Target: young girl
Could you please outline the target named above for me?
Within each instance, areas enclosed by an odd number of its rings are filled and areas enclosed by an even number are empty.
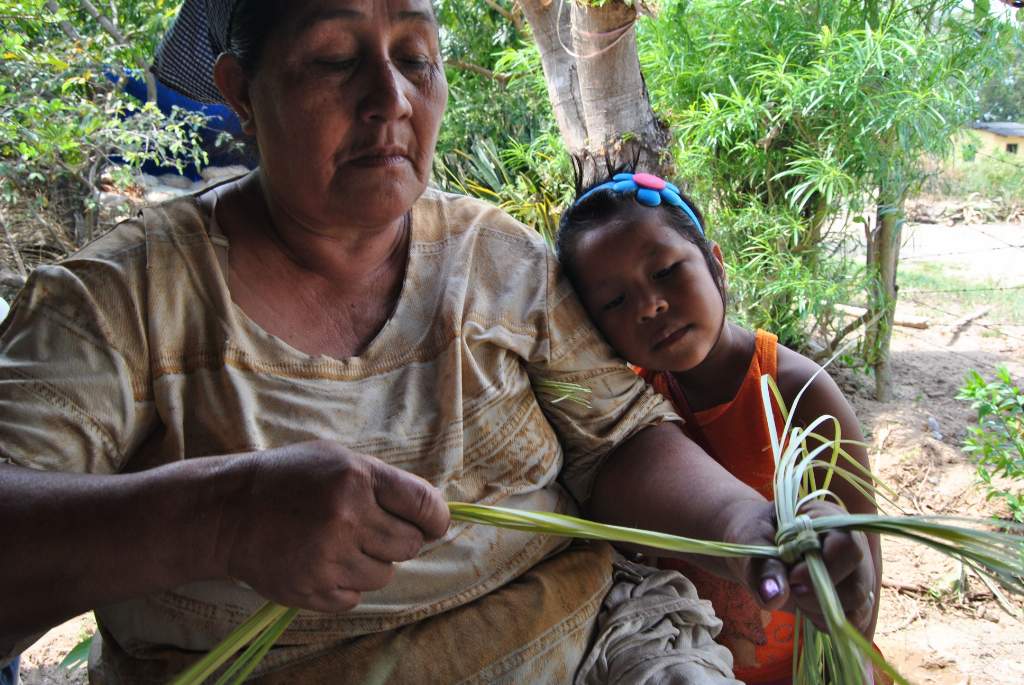
[[[814,377],[796,408],[795,421],[803,425],[826,413],[839,419],[843,439],[859,441],[862,435],[854,413],[831,378],[809,359],[777,343],[777,337],[766,331],[749,331],[726,320],[726,279],[721,249],[705,237],[705,225],[699,210],[672,184],[649,174],[620,173],[582,193],[562,217],[557,242],[559,257],[588,312],[615,350],[675,405],[686,422],[684,430],[726,469],[771,500],[774,465],[758,382],[763,373],[773,376],[788,407],[808,380]],[[710,599],[725,625],[718,639],[733,652],[736,678],[748,683],[790,683],[793,646],[794,617],[785,611],[768,612],[741,586],[720,578],[684,560],[662,559],[661,566],[678,569],[693,581],[702,597]],[[863,610],[849,617],[870,640],[877,615],[873,598],[878,596],[882,562],[877,539],[860,542],[868,545],[875,569],[875,588]],[[832,489],[851,513],[875,513],[875,505],[843,480],[835,478]],[[794,593],[808,592],[806,566],[800,564],[791,575]],[[849,443],[845,449],[867,469],[868,457],[860,445]]]

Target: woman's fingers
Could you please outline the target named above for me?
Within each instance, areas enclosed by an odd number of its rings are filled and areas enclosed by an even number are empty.
[[[369,556],[384,562],[401,562],[417,557],[425,541],[423,532],[417,527],[382,510],[374,518],[375,520],[367,524],[366,531],[360,541],[360,549]]]
[[[374,480],[373,488],[378,505],[387,512],[416,526],[423,534],[426,539],[436,539],[444,535],[450,522],[450,515],[447,505],[438,489],[419,477],[379,462],[373,472]]]
[[[315,441],[267,451],[229,462],[238,469],[237,499],[225,503],[226,530],[231,533],[227,540],[226,575],[243,580],[266,597],[283,604],[303,608],[338,611],[346,610],[358,603],[360,593],[384,588],[394,577],[394,563],[415,558],[425,541],[443,535],[449,523],[449,511],[439,491],[420,478],[329,441]]]
[[[333,579],[338,589],[360,592],[368,592],[381,589],[391,582],[395,569],[392,563],[379,560],[364,553],[356,553],[349,556],[337,564]]]

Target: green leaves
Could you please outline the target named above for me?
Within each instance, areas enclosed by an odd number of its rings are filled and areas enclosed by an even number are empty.
[[[222,675],[216,682],[216,685],[240,684],[250,674],[294,617],[298,611],[269,602],[227,636],[221,643],[193,665],[174,678],[169,685],[198,685],[205,682],[233,656],[249,644],[239,657]]]
[[[1024,523],[1024,393],[1014,384],[1007,368],[1000,366],[993,381],[988,382],[976,371],[970,371],[966,383],[956,398],[970,402],[977,415],[977,425],[968,427],[962,449],[977,460],[978,477],[988,488],[988,498],[999,498],[1006,502],[1014,519]],[[1010,479],[1009,485],[993,482],[995,475]]]
[[[151,59],[157,40],[178,3],[161,0],[132,0],[101,7],[127,38],[130,45],[117,45],[87,13],[78,13],[76,3],[59,3],[58,11],[52,13],[43,0],[16,2],[0,0],[0,15],[3,26],[0,65],[0,197],[13,206],[7,220],[15,226],[21,221],[41,224],[37,213],[59,205],[61,216],[52,218],[55,225],[64,225],[72,213],[94,221],[99,178],[104,167],[118,160],[114,176],[122,181],[147,161],[180,167],[182,158],[202,164],[206,158],[200,146],[199,131],[206,121],[201,115],[178,111],[166,116],[154,108],[141,107],[111,78],[141,55]],[[88,240],[92,223],[75,239]]]
[[[816,543],[800,548],[794,557],[787,541],[811,534],[809,539],[831,530],[854,530],[901,537],[921,543],[963,562],[968,568],[1016,593],[1024,594],[1024,526],[1006,526],[1000,531],[992,531],[985,522],[959,518],[840,514],[810,519],[799,512],[804,503],[816,499],[834,498],[828,490],[832,478],[843,478],[867,495],[886,500],[891,490],[876,484],[872,475],[845,451],[838,420],[824,415],[803,427],[793,425],[793,416],[770,375],[761,377],[762,408],[768,419],[771,447],[776,466],[774,488],[778,533],[776,546],[746,545],[686,538],[663,533],[609,525],[562,514],[449,502],[452,520],[499,527],[532,533],[627,543],[681,553],[724,557],[781,558],[791,562],[801,557],[808,565],[815,594],[823,611],[830,632],[821,634],[809,621],[797,617],[799,652],[794,655],[794,682],[798,685],[819,685],[827,681],[836,685],[859,685],[865,681],[863,669],[872,662],[903,685],[908,683],[873,648],[847,620]],[[269,602],[197,663],[173,680],[171,685],[196,685],[209,678],[248,643],[244,653],[217,679],[217,685],[240,683],[249,675],[297,613]],[[835,428],[834,440],[822,439],[818,428],[827,423]],[[773,405],[779,408],[785,423],[780,427],[775,424]],[[1012,393],[1003,393],[1014,407],[1019,404]],[[794,400],[795,407],[810,381]]]
[[[87,665],[89,653],[91,649],[93,639],[93,635],[89,635],[78,643],[65,657],[60,664],[63,667],[72,670],[83,668]]]
[[[957,0],[914,5],[897,2],[775,2],[771,0],[678,0],[667,2],[657,19],[639,24],[638,43],[655,110],[671,124],[678,142],[675,152],[683,179],[691,180],[713,219],[712,230],[729,257],[758,231],[744,216],[764,215],[767,225],[796,220],[796,239],[758,246],[758,254],[777,265],[777,272],[748,269],[741,259],[729,258],[731,288],[774,291],[771,316],[737,297],[739,317],[785,331],[785,340],[799,346],[810,337],[824,337],[834,347],[846,325],[831,314],[834,303],[850,304],[861,298],[841,299],[836,288],[825,288],[811,304],[797,286],[805,280],[826,281],[838,274],[856,290],[870,291],[874,275],[854,265],[848,235],[827,228],[843,221],[843,212],[873,215],[876,202],[894,204],[921,180],[924,156],[947,154],[952,132],[978,115],[974,92],[991,74],[1005,75],[1016,68],[1003,52],[1014,31],[1010,26]],[[1007,103],[1024,90],[1010,85]],[[792,277],[785,295],[776,282]]]

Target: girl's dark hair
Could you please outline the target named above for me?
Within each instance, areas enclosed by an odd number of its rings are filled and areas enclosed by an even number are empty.
[[[608,188],[593,192],[581,202],[579,198],[598,186],[611,180],[616,173],[635,173],[635,163],[609,167],[607,177],[586,187],[582,186],[583,163],[574,158],[573,162],[575,174],[576,200],[561,216],[556,241],[556,250],[564,271],[572,282],[577,286],[576,251],[580,236],[588,231],[616,222],[623,213],[639,209],[661,212],[667,224],[699,249],[718,289],[725,307],[727,301],[724,274],[712,251],[712,244],[685,213],[677,207],[664,203],[656,207],[647,207],[638,203],[633,194],[618,193]],[[684,194],[680,193],[680,197],[694,213],[705,231],[707,226],[704,217],[694,202]]]
[[[250,76],[256,72],[260,64],[264,48],[273,30],[281,26],[289,4],[281,0],[239,0],[233,8],[228,29],[226,51],[235,55],[246,74]]]

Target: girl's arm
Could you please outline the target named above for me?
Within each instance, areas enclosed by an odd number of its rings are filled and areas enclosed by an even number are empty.
[[[805,427],[822,415],[831,415],[839,421],[843,441],[843,449],[867,470],[871,468],[859,423],[852,408],[832,378],[825,371],[814,375],[821,368],[809,359],[779,344],[777,363],[779,388],[788,406],[792,407],[797,395],[809,380],[813,377],[796,406],[794,423]],[[855,538],[860,546],[866,546],[870,552],[860,563],[871,567],[849,575],[847,582],[836,585],[845,606],[856,604],[855,597],[863,596],[863,588],[857,585],[872,574],[871,593],[860,610],[848,611],[848,616],[867,638],[872,638],[877,620],[882,571],[882,559],[878,536],[856,533]],[[850,513],[876,514],[877,510],[874,499],[864,495],[844,479],[837,477],[832,480],[830,488]],[[803,587],[811,587],[806,565],[800,563],[791,572],[789,578],[797,595]],[[833,422],[826,422],[816,431],[829,441],[835,437]],[[855,468],[841,461],[839,465],[851,471]],[[824,551],[827,557],[830,551],[826,543]]]

